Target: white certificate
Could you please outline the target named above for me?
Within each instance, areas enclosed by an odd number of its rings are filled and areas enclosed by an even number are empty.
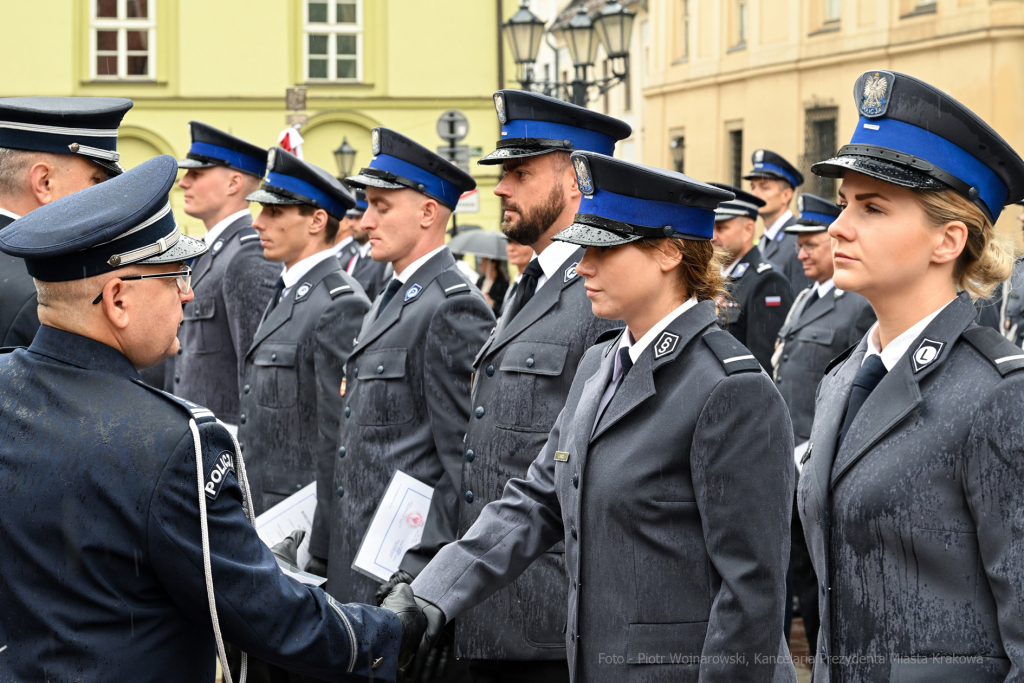
[[[351,568],[375,579],[385,582],[397,571],[407,550],[419,544],[429,511],[433,488],[400,471],[396,471],[372,520]]]
[[[309,547],[313,519],[317,501],[316,490],[316,482],[314,481],[260,515],[255,519],[257,534],[268,547],[272,547],[297,529],[306,531],[305,537],[297,552],[298,568],[305,567],[310,558]],[[326,580],[306,573],[293,571],[282,566],[286,573],[303,583],[314,585],[320,585]]]

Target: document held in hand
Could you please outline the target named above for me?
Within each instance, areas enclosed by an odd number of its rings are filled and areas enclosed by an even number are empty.
[[[393,476],[356,555],[352,568],[372,578],[386,582],[399,567],[406,551],[419,543],[429,511],[433,488],[400,471],[396,471]]]
[[[314,481],[260,515],[255,520],[256,529],[260,538],[268,547],[272,547],[297,529],[303,529],[306,533],[305,538],[299,546],[297,554],[298,568],[305,567],[311,557],[308,550],[310,540],[313,516],[316,508],[316,482]],[[319,586],[327,580],[286,566],[279,561],[283,571],[302,583]]]

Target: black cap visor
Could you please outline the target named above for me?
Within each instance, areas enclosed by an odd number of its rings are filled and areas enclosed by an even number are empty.
[[[310,203],[291,196],[283,195],[265,188],[261,188],[249,194],[246,198],[247,201],[271,205],[291,205],[308,204]]]
[[[678,237],[696,241],[707,241],[703,238],[676,232],[671,226],[649,227],[635,225],[603,218],[592,214],[577,213],[572,224],[555,235],[550,239],[586,247],[608,247],[631,243],[646,238]]]
[[[105,160],[89,156],[83,155],[83,157],[95,164],[105,171],[109,177],[114,177],[122,174],[126,171],[118,162]]]
[[[208,252],[208,247],[204,241],[181,234],[175,244],[169,250],[130,265],[155,265],[181,262],[190,260]]]
[[[479,160],[478,165],[496,165],[510,159],[531,157],[543,155],[556,151],[571,153],[574,149],[571,141],[566,140],[523,138],[498,140],[497,149]]]
[[[776,180],[779,180],[784,182],[791,187],[793,187],[791,181],[783,175],[774,171],[761,169],[751,171],[747,174],[743,176],[743,180],[751,180],[760,178]]]
[[[345,178],[345,184],[359,188],[374,187],[381,189],[411,189],[421,193],[437,201],[444,206],[452,210],[456,209],[445,200],[427,191],[426,187],[422,184],[395,174],[375,168],[363,168],[358,175]]]
[[[948,185],[924,173],[894,161],[856,155],[843,155],[814,164],[811,168],[812,172],[822,177],[833,178],[842,178],[847,171],[852,171],[902,187],[923,190],[936,190],[949,189]]]
[[[782,232],[789,234],[806,234],[826,232],[829,226],[815,221],[799,219],[796,224],[784,228]]]

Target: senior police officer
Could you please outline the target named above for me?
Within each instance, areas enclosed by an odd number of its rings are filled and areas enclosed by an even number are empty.
[[[794,237],[783,232],[785,228],[795,224],[796,219],[790,209],[790,205],[796,191],[804,182],[803,175],[782,156],[769,150],[759,149],[752,154],[752,169],[743,179],[751,181],[751,192],[766,203],[758,210],[765,226],[758,246],[763,256],[777,265],[791,283],[793,296],[814,283],[804,275],[802,266],[796,255]]]
[[[245,360],[239,435],[253,484],[254,509],[258,515],[316,479],[319,527],[312,529],[309,551],[320,560],[317,573],[323,573],[328,552],[330,509],[345,365],[370,304],[357,282],[343,271],[332,248],[340,220],[355,203],[354,197],[332,175],[277,147],[269,151],[266,181],[247,199],[262,204],[262,211],[253,223],[267,259],[285,266]]]
[[[572,680],[599,683],[624,681],[795,681],[795,673],[781,633],[793,478],[790,425],[784,402],[750,352],[719,327],[713,302],[723,283],[710,241],[716,206],[730,194],[677,173],[646,167],[585,151],[571,155],[585,199],[574,223],[554,238],[588,247],[578,267],[597,316],[626,319],[627,329],[608,332],[583,356],[564,408],[525,477],[510,479],[500,500],[490,503],[462,539],[443,548],[412,583],[417,598],[425,601],[431,637],[442,619],[455,619],[518,576],[556,544],[564,542],[568,585],[568,606],[565,641]]]
[[[388,263],[375,261],[371,256],[371,246],[368,233],[361,225],[367,206],[365,189],[357,188],[355,194],[357,202],[347,215],[352,222],[351,227],[354,239],[358,245],[358,251],[345,265],[346,272],[358,281],[371,301],[374,301],[382,290],[385,279],[385,275],[391,272]]]
[[[724,255],[723,275],[727,277],[726,296],[720,297],[718,304],[720,317],[724,326],[740,343],[745,345],[766,371],[771,369],[771,359],[778,333],[794,300],[789,280],[753,246],[753,237],[758,210],[764,205],[763,200],[736,187],[719,183],[709,184],[734,194],[734,198],[724,202],[716,209],[713,243]]]
[[[184,195],[186,213],[203,221],[207,231],[203,238],[210,250],[193,264],[195,299],[185,307],[184,322],[179,333],[181,348],[173,361],[172,378],[166,383],[168,390],[176,395],[207,407],[235,431],[239,423],[243,362],[279,274],[279,267],[264,258],[252,222],[247,196],[257,189],[266,166],[267,150],[194,120],[190,125],[192,144],[186,158],[179,161],[179,168],[187,171],[179,182]]]
[[[375,127],[371,133],[373,157],[370,166],[346,181],[348,185],[365,188],[369,205],[361,223],[370,235],[373,259],[393,264],[395,275],[367,314],[346,367],[346,386],[335,468],[328,569],[328,591],[342,599],[370,601],[378,584],[350,567],[393,473],[401,471],[435,488],[435,501],[423,527],[423,552],[429,554],[456,536],[456,497],[461,475],[466,427],[469,419],[472,361],[494,326],[494,316],[479,290],[458,269],[444,241],[446,226],[461,194],[476,187],[472,177],[442,157],[397,132]]]
[[[0,231],[18,218],[61,197],[94,185],[123,172],[116,149],[118,125],[133,104],[130,100],[117,98],[65,97],[0,98]],[[0,346],[28,346],[39,327],[36,290],[22,258],[5,254],[0,257]]]
[[[835,288],[833,280],[834,267],[828,228],[840,213],[839,207],[833,202],[806,193],[797,198],[801,219],[784,230],[795,235],[804,272],[815,284],[799,294],[780,330],[773,360],[775,382],[788,407],[793,425],[795,449],[794,458],[797,465],[808,447],[814,412],[815,393],[829,362],[861,339],[875,321],[874,311],[863,296]],[[798,596],[810,651],[815,653],[818,628],[818,587],[798,515],[793,512],[791,566],[794,592]],[[787,625],[789,621],[791,602],[787,600]]]
[[[0,250],[23,257],[39,291],[41,327],[30,347],[0,354],[0,537],[4,550],[0,559],[0,634],[4,680],[211,681],[224,639],[269,661],[325,680],[348,680],[351,673],[391,680],[426,624],[409,591],[381,608],[340,604],[319,590],[286,577],[255,531],[244,466],[232,438],[208,409],[147,386],[136,372],[174,353],[183,304],[191,299],[189,261],[208,247],[179,233],[167,196],[178,170],[174,158],[161,155],[106,183],[44,206],[0,232]]]

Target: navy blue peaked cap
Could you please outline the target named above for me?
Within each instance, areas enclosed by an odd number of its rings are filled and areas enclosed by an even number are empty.
[[[767,203],[753,194],[731,185],[713,182],[708,184],[733,194],[735,198],[721,202],[715,210],[715,221],[720,222],[743,216],[756,220],[759,214],[759,209]]]
[[[365,189],[359,188],[354,191],[356,202],[355,206],[348,211],[346,215],[350,217],[362,216],[368,207],[368,204],[366,198]]]
[[[216,166],[224,166],[262,178],[267,162],[267,150],[201,122],[189,121],[192,143],[186,158],[177,162],[180,169],[205,168]]]
[[[259,190],[250,194],[246,199],[264,204],[304,204],[324,210],[333,217],[339,220],[345,216],[347,211],[356,205],[356,199],[334,176],[279,147],[270,148],[267,156],[266,177]]]
[[[749,180],[756,178],[765,178],[783,180],[790,184],[794,189],[804,183],[804,176],[782,156],[770,150],[758,149],[752,155],[753,169],[742,178]]]
[[[111,177],[125,172],[119,163],[117,148],[118,128],[124,116],[133,105],[131,100],[120,98],[82,97],[19,97],[0,99],[0,146],[5,148],[82,156],[102,167]]]
[[[813,165],[812,173],[836,179],[851,170],[900,186],[922,190],[954,189],[972,201],[994,223],[1006,204],[1024,200],[1024,161],[987,123],[949,95],[922,81],[902,73],[886,71],[869,71],[860,76],[854,85],[854,98],[860,117],[850,143],[842,147],[836,157]]]
[[[476,182],[470,175],[448,160],[396,131],[381,126],[371,130],[372,156],[370,167],[361,169],[358,175],[346,179],[347,184],[364,189],[369,186],[385,189],[414,189],[440,202],[454,211],[461,194],[476,188]]]
[[[809,233],[824,232],[838,217],[842,210],[835,202],[807,193],[803,193],[798,198],[798,210],[801,216],[797,223],[784,229],[785,233]]]
[[[722,202],[734,198],[732,193],[675,172],[628,162],[592,152],[574,152],[570,157],[576,173],[578,186],[583,194],[579,210],[570,226],[556,234],[552,239],[583,246],[615,246],[647,238],[677,237],[694,240],[710,240],[713,234],[716,207]]]
[[[36,209],[12,223],[0,233],[0,251],[25,259],[29,275],[42,281],[55,282],[78,280],[110,272],[127,266],[177,263],[194,258],[208,251],[205,243],[180,233],[170,206],[168,194],[174,184],[178,165],[172,156],[162,155],[149,160],[117,177],[69,195]]]
[[[630,136],[633,129],[623,121],[564,101],[529,91],[515,90],[499,90],[493,97],[498,118],[502,126],[501,139],[497,143],[497,149],[480,160],[479,164],[502,164],[506,159],[536,156],[555,151],[589,151],[612,156],[616,142]]]

